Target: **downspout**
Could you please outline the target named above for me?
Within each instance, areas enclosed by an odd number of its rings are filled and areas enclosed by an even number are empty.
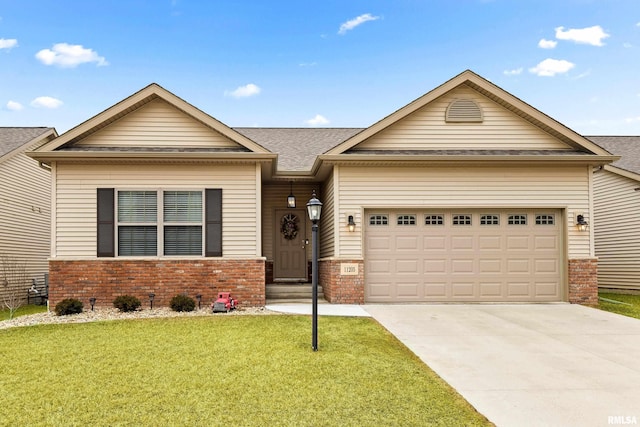
[[[39,163],[39,167],[49,172],[53,171],[52,170],[52,168],[48,165],[40,161]]]

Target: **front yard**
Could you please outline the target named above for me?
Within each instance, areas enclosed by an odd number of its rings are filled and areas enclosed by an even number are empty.
[[[319,353],[311,352],[311,319],[306,316],[219,316],[213,317],[177,318],[101,322],[67,325],[48,325],[0,330],[0,419],[8,425],[336,425],[386,425],[489,425],[488,421],[392,336],[371,319],[321,317],[319,323]]]
[[[623,315],[640,319],[640,295],[608,293],[601,292],[599,295],[599,308],[606,311],[617,313]]]

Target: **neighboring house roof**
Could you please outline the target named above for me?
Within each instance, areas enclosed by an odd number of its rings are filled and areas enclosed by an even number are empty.
[[[54,128],[42,127],[0,127],[0,160],[5,156],[17,149],[26,145],[33,140],[50,132],[55,132]]]
[[[587,136],[587,138],[600,146],[615,155],[622,156],[619,160],[613,162],[611,166],[636,174],[640,174],[640,136]]]
[[[239,127],[235,130],[271,151],[278,154],[278,171],[310,171],[318,155],[330,149],[364,130],[360,128],[249,128]]]

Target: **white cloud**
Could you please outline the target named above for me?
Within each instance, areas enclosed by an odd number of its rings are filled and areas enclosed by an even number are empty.
[[[570,29],[564,32],[564,27],[558,27],[555,29],[556,33],[556,38],[560,40],[567,40],[582,44],[587,44],[595,46],[603,46],[602,40],[606,38],[611,37],[598,25],[581,29]]]
[[[0,49],[10,49],[17,46],[18,44],[17,39],[8,39],[0,38]]]
[[[519,75],[523,72],[523,68],[521,66],[520,68],[509,70],[504,70],[503,73],[504,75],[509,76]]]
[[[625,122],[628,123],[640,122],[640,116],[636,117],[627,118],[626,117]]]
[[[252,96],[257,95],[261,92],[261,88],[256,85],[252,83],[250,83],[244,86],[241,86],[232,91],[225,91],[225,96],[230,96],[236,98],[243,98]]]
[[[631,43],[627,42],[625,42],[624,44],[623,42],[623,47],[628,49],[629,48],[633,48],[633,45]]]
[[[105,66],[109,64],[104,57],[97,55],[99,54],[91,49],[85,48],[81,45],[72,45],[65,43],[58,43],[53,45],[52,49],[45,49],[41,50],[34,56],[45,65],[55,65],[64,68],[73,68],[81,64],[95,62],[99,66]]]
[[[38,108],[43,108],[54,109],[59,107],[63,105],[63,103],[61,100],[47,96],[42,96],[34,99],[30,104],[32,106]]]
[[[380,17],[371,15],[370,13],[366,13],[348,21],[342,24],[339,29],[338,34],[343,35],[348,31],[353,29],[358,26],[366,22],[370,21],[374,21],[380,19]]]
[[[552,49],[556,47],[557,43],[557,41],[542,39],[541,39],[538,44],[538,48],[539,47],[543,49]]]
[[[19,111],[23,109],[24,108],[23,105],[17,102],[11,100],[7,102],[6,107],[8,109],[12,111]]]
[[[549,58],[544,60],[538,64],[534,67],[529,69],[530,72],[539,76],[555,76],[556,74],[560,74],[565,73],[574,68],[575,64],[565,60],[558,60]]]
[[[313,126],[318,126],[325,125],[330,123],[330,121],[323,116],[319,114],[318,114],[313,118],[305,121],[308,125]]]

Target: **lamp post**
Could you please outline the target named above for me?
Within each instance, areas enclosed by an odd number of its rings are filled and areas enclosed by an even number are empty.
[[[96,298],[95,297],[91,297],[89,300],[90,302],[92,312],[93,310],[94,312],[94,307],[96,302]]]
[[[311,198],[307,204],[307,208],[309,217],[312,222],[312,348],[314,352],[318,350],[317,328],[318,306],[318,238],[318,223],[320,219],[322,204],[318,199],[314,190]]]
[[[155,293],[149,293],[149,297],[150,307],[151,311],[153,308],[153,302],[155,297]]]

